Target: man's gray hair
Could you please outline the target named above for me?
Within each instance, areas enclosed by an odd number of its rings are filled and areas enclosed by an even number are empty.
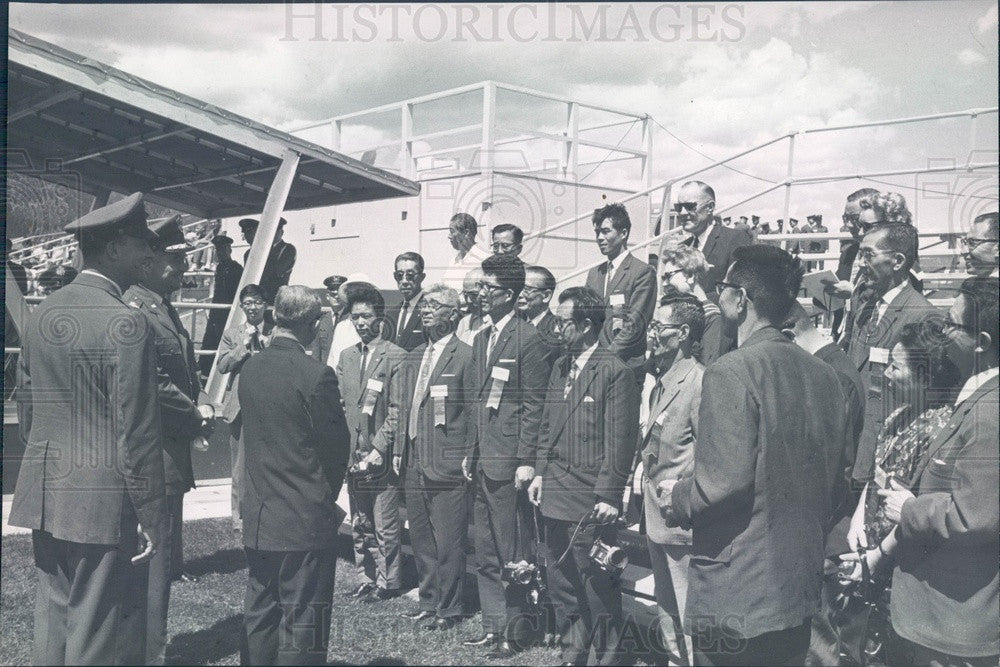
[[[431,286],[425,289],[425,296],[437,295],[439,300],[444,304],[454,308],[458,308],[460,304],[459,294],[455,289],[445,284],[438,283]]]
[[[321,315],[322,303],[320,297],[310,288],[303,285],[287,285],[279,288],[274,302],[274,316],[276,325],[285,329],[293,329],[313,324]]]

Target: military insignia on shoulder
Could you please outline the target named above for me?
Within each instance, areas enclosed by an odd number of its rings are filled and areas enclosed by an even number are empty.
[[[137,300],[131,300],[126,304],[133,308],[142,310],[141,309],[141,302]]]

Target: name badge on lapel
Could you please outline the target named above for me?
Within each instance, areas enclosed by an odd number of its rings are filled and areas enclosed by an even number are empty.
[[[430,395],[433,401],[434,415],[434,426],[446,426],[446,399],[448,395],[448,389],[447,385],[434,385],[430,387]]]
[[[889,362],[889,349],[877,347],[871,347],[869,353],[869,361],[873,363],[888,364]]]
[[[613,307],[620,307],[625,305],[625,295],[621,293],[610,294],[609,300],[609,304]]]
[[[378,395],[382,390],[384,385],[382,381],[373,379],[369,379],[366,388],[366,392],[365,399],[362,411],[364,415],[369,416],[374,415],[374,409],[378,399]]]
[[[491,375],[492,380],[490,393],[486,405],[487,409],[498,409],[504,387],[510,376],[510,370],[497,366],[492,366]]]

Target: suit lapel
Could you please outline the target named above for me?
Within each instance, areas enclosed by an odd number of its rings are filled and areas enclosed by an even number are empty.
[[[385,348],[384,341],[380,341],[376,338],[377,344],[374,340],[372,345],[369,350],[369,359],[363,377],[360,378],[360,382],[358,404],[362,404],[369,380],[382,362],[385,354]],[[359,351],[359,363],[361,355]],[[352,346],[356,350],[356,346]]]
[[[946,425],[929,444],[923,455],[913,478],[915,480],[919,479],[927,465],[950,439],[962,424],[965,418],[975,405],[986,393],[996,390],[999,378],[995,377],[982,385],[967,399],[958,406]]]
[[[506,349],[508,343],[513,336],[516,326],[516,317],[512,317],[506,324],[499,334],[491,354],[486,360],[486,367],[483,369],[481,391],[485,388],[489,381],[491,376],[490,369],[497,364],[497,361]],[[489,328],[483,331],[485,338],[484,343],[488,348],[489,332]]]
[[[458,345],[459,341],[457,337],[453,336],[446,346],[432,371],[428,387],[434,385],[440,378],[443,372],[449,365]]]
[[[688,358],[670,368],[660,381],[664,387],[664,391],[660,398],[650,409],[645,427],[643,441],[647,440],[655,421],[678,395],[684,383],[694,368],[694,362]]]
[[[612,277],[609,286],[607,295],[605,295],[607,299],[619,288],[620,284],[624,282],[630,265],[631,255],[626,255]]]
[[[597,375],[597,369],[602,351],[599,347],[591,356],[575,380],[566,401],[566,406],[560,416],[559,420],[553,429],[551,437],[553,441],[558,438],[570,417],[585,397],[587,391]],[[563,376],[564,380],[568,376],[568,372]]]
[[[706,240],[704,245],[701,249],[702,253],[707,257],[714,249],[718,241],[718,239],[721,234],[721,225],[717,223],[713,223],[712,230]]]

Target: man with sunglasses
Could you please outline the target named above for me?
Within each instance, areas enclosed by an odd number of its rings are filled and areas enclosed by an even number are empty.
[[[717,297],[714,287],[716,282],[722,279],[731,261],[733,252],[736,248],[752,244],[753,238],[747,229],[730,229],[717,222],[714,214],[716,202],[714,190],[706,183],[699,181],[690,181],[683,184],[678,194],[678,199],[674,206],[679,224],[687,235],[686,244],[702,252],[709,264],[709,269],[699,283],[712,302],[717,303]]]
[[[158,401],[154,335],[142,313],[126,304],[122,291],[144,278],[144,267],[154,258],[142,193],[136,193],[91,212],[63,228],[78,239],[84,267],[74,281],[39,304],[26,321],[18,372],[18,421],[26,450],[18,475],[9,518],[9,525],[31,529],[37,584],[33,664],[144,664],[147,573],[142,567],[163,544],[167,512],[164,485],[163,440]]]
[[[721,315],[738,326],[738,348],[717,360],[704,374],[692,476],[660,485],[661,495],[669,494],[668,524],[693,529],[684,627],[693,635],[695,665],[803,665],[809,642],[811,616],[819,611],[825,539],[845,437],[849,431],[844,397],[834,368],[792,343],[780,330],[795,300],[803,273],[788,252],[766,244],[739,248],[724,280],[716,284]]]
[[[963,255],[968,272],[973,275],[997,277],[1000,263],[1000,232],[998,232],[998,212],[983,213],[975,218],[968,233],[961,241],[964,250]]]
[[[402,298],[401,303],[386,311],[386,324],[390,329],[388,336],[391,341],[404,350],[411,351],[425,342],[425,336],[421,324],[419,305],[423,298],[423,290],[422,285],[425,278],[425,267],[424,258],[416,252],[409,251],[401,254],[395,259],[393,276]]]
[[[932,304],[912,286],[908,276],[916,258],[918,236],[912,225],[898,223],[872,227],[863,237],[859,246],[860,280],[868,287],[863,291],[858,289],[850,304],[852,322],[848,328],[847,351],[863,379],[866,395],[865,421],[855,454],[852,476],[857,494],[872,478],[878,429],[895,407],[884,376],[890,350],[897,344],[899,335],[906,323],[917,323],[938,312]]]
[[[546,361],[546,349],[536,329],[516,315],[515,306],[525,283],[524,264],[514,255],[494,255],[483,262],[479,296],[484,313],[490,317],[490,327],[479,333],[473,343],[474,383],[470,386],[472,413],[476,418],[475,439],[470,443],[468,459],[462,463],[468,479],[475,481],[474,528],[478,588],[482,611],[482,634],[467,641],[465,645],[485,647],[492,658],[508,658],[518,647],[524,647],[529,628],[524,590],[504,585],[501,575],[504,564],[523,559],[531,536],[526,529],[532,524],[528,506],[519,493],[534,479],[535,453],[544,398],[550,367]]]

